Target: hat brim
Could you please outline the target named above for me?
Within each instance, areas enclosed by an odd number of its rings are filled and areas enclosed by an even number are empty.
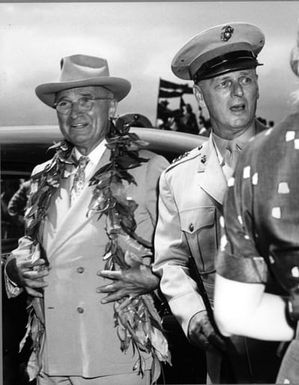
[[[197,82],[203,80],[208,79],[225,74],[231,72],[242,70],[256,68],[257,66],[264,65],[257,61],[256,57],[249,52],[245,51],[234,51],[217,57],[203,64],[197,72],[194,77],[194,81]]]
[[[35,91],[37,96],[42,102],[51,107],[54,107],[56,94],[61,91],[73,88],[92,86],[100,86],[112,92],[116,100],[119,101],[126,97],[129,92],[131,88],[131,83],[125,79],[121,78],[107,76],[107,77],[85,79],[85,80],[66,82],[58,82],[48,83],[42,84],[36,87]]]

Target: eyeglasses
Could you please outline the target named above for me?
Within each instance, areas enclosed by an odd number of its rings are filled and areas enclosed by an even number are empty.
[[[112,98],[104,97],[88,98],[90,97],[80,97],[76,102],[65,99],[63,99],[58,102],[54,104],[54,107],[57,111],[58,112],[62,114],[68,114],[71,110],[73,107],[73,103],[78,103],[78,105],[81,111],[84,112],[90,111],[93,108],[95,100],[112,100]]]

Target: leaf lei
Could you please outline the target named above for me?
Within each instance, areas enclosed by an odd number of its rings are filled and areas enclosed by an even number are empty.
[[[32,238],[37,243],[39,227],[41,223],[45,218],[50,204],[51,198],[58,189],[60,187],[61,179],[67,177],[71,171],[71,167],[75,164],[71,159],[71,154],[74,146],[69,142],[65,140],[50,147],[49,149],[56,149],[56,153],[52,159],[41,172],[39,172],[31,176],[31,192],[25,216],[26,226],[26,235]]]
[[[141,265],[143,256],[152,256],[151,245],[135,233],[136,227],[134,212],[138,206],[134,200],[126,196],[124,182],[136,184],[135,178],[127,171],[138,166],[149,160],[139,157],[138,150],[146,144],[135,134],[129,132],[130,125],[126,125],[119,119],[115,125],[111,122],[109,134],[106,146],[111,151],[110,162],[97,171],[88,184],[93,187],[92,199],[88,207],[87,215],[97,214],[101,217],[106,215],[106,232],[108,239],[104,256],[106,270],[129,269],[132,264],[132,259]],[[142,352],[150,354],[153,359],[151,371],[152,383],[157,380],[161,371],[161,362],[170,362],[170,355],[167,342],[162,330],[161,321],[156,309],[151,295],[147,294],[135,298],[129,304],[124,306],[124,300],[116,302],[114,308],[114,321],[121,349],[124,353],[132,346],[133,354],[137,353],[137,359],[133,369],[143,376],[145,364]],[[36,245],[38,241],[38,234],[39,226],[46,216],[51,198],[60,186],[61,179],[68,176],[73,164],[71,157],[73,145],[66,140],[51,147],[57,149],[54,157],[44,170],[32,177],[33,192],[30,198],[29,207],[26,214],[27,236],[31,238]],[[131,262],[126,259],[125,254],[126,250],[130,252]]]
[[[152,255],[151,245],[136,234],[136,223],[134,217],[134,212],[138,205],[134,200],[126,196],[124,182],[136,184],[135,178],[127,171],[138,166],[149,160],[139,157],[138,150],[146,144],[135,134],[129,132],[130,126],[118,121],[115,126],[111,124],[110,135],[107,139],[107,147],[111,150],[110,162],[97,171],[90,181],[90,185],[94,187],[92,200],[89,205],[88,215],[93,212],[99,213],[99,217],[106,214],[106,233],[109,240],[106,246],[104,258],[105,262],[105,269],[110,270],[130,268],[131,263],[125,258],[125,252],[129,251],[137,263],[142,263],[142,257]],[[124,300],[116,302],[114,308],[114,318],[118,336],[121,342],[121,350],[126,352],[132,344],[133,351],[138,357],[134,367],[141,376],[144,372],[145,362],[141,352],[149,353],[153,357],[152,374],[151,378],[154,383],[160,375],[160,361],[170,362],[170,356],[167,341],[162,332],[161,320],[154,305],[151,295],[142,295],[132,300],[129,305],[123,306]]]
[[[55,155],[42,171],[31,176],[31,191],[24,218],[25,220],[25,236],[22,241],[28,251],[28,260],[31,260],[32,264],[39,258],[43,258],[48,262],[39,242],[39,228],[46,216],[50,203],[52,197],[59,188],[62,178],[67,177],[74,163],[71,159],[73,145],[67,141],[62,141],[51,147],[56,149]],[[45,326],[43,301],[37,297],[32,297],[30,302],[27,307],[28,317],[25,335],[20,343],[20,352],[26,341],[29,335],[32,341],[32,351],[27,364],[27,371],[30,381],[36,378],[41,369],[42,361],[41,355],[45,334]]]

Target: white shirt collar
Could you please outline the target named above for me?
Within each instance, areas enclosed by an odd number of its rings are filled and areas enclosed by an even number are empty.
[[[222,166],[224,163],[224,159],[219,148],[220,147],[220,143],[219,142],[217,139],[223,139],[218,137],[215,139],[216,136],[213,132],[211,135],[212,143],[216,152],[219,163]]]
[[[236,146],[238,147],[240,151],[246,146],[250,138],[254,136],[255,135],[255,131],[254,126],[252,126],[239,136],[231,140],[224,139],[220,137],[213,132],[212,133],[212,138],[213,142],[219,161],[220,165],[223,165],[224,161],[223,155],[229,143],[232,146]]]
[[[88,157],[91,163],[97,163],[101,157],[106,147],[106,141],[104,138],[88,155]],[[80,157],[84,155],[75,147],[74,148],[74,156],[76,160],[79,160]]]
[[[100,160],[103,154],[106,149],[106,144],[107,142],[104,138],[88,155],[89,161],[86,167],[85,172],[87,178],[89,178]],[[74,147],[74,157],[75,157],[77,161],[82,155],[76,147]]]

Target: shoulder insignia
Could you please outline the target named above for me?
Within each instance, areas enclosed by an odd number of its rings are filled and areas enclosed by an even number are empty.
[[[189,151],[187,152],[186,152],[180,155],[176,158],[175,157],[171,163],[172,164],[173,164],[179,161],[189,155],[190,151]]]
[[[172,161],[170,165],[167,169],[166,171],[170,170],[171,169],[177,165],[187,160],[192,159],[196,156],[200,155],[200,151],[202,147],[202,145],[201,145],[197,147],[180,155]]]

